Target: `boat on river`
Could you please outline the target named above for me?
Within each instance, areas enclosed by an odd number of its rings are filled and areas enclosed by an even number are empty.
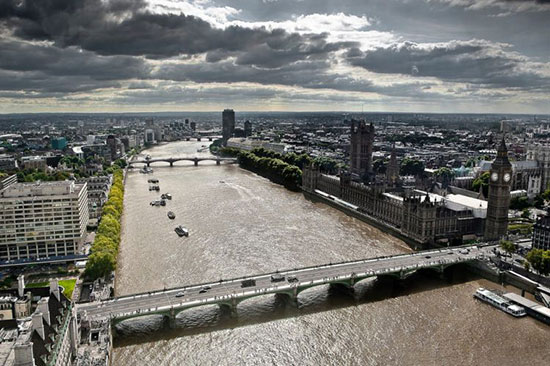
[[[179,235],[177,236],[183,237],[183,236],[187,237],[189,236],[189,232],[188,229],[187,229],[181,225],[179,225],[179,226],[175,228],[175,232]]]
[[[526,312],[524,308],[518,305],[512,304],[510,301],[494,292],[483,288],[479,288],[474,294],[474,297],[499,309],[515,317],[521,317],[526,315]]]

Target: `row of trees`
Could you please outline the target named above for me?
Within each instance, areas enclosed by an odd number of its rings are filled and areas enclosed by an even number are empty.
[[[120,239],[120,221],[123,209],[124,186],[123,183],[123,170],[119,168],[114,171],[113,183],[109,193],[108,199],[104,206],[103,205],[101,220],[96,233],[95,239],[92,245],[91,252],[86,267],[85,276],[92,280],[109,275],[116,267],[116,263]]]
[[[251,152],[242,151],[238,153],[239,165],[244,168],[267,178],[276,183],[284,185],[287,188],[291,190],[299,190],[302,176],[302,171],[298,166],[290,164],[278,158],[264,157],[259,156]]]
[[[312,158],[306,154],[297,154],[293,153],[283,154],[263,148],[256,148],[249,152],[229,147],[224,147],[216,150],[221,156],[230,156],[239,157],[241,167],[251,170],[276,182],[284,185],[293,190],[297,189],[301,181],[301,172],[304,167],[312,163],[317,164],[323,172],[331,174],[337,174],[340,169],[344,169],[348,168],[335,160],[327,157],[322,157]],[[276,160],[276,162],[271,162],[271,167],[268,167],[268,160],[256,161],[255,158]],[[290,168],[283,174],[283,171],[287,166]],[[296,169],[290,167],[296,167]]]

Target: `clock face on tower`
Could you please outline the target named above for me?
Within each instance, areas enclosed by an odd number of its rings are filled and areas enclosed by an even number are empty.
[[[495,182],[498,180],[498,174],[495,172],[491,174],[491,180]]]
[[[505,173],[503,178],[505,182],[509,182],[511,177],[510,174],[511,173]]]

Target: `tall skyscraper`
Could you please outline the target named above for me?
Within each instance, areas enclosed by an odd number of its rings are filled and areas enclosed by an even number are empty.
[[[222,113],[222,137],[223,145],[226,146],[227,142],[228,139],[233,135],[235,127],[235,112],[231,109],[225,109]]]
[[[508,227],[508,211],[510,203],[510,186],[511,182],[512,166],[509,161],[507,148],[503,137],[497,152],[497,157],[493,162],[490,172],[488,202],[487,217],[485,222],[484,239],[490,241],[498,240],[506,235]]]
[[[351,151],[350,155],[351,163],[351,172],[360,176],[365,177],[372,174],[372,156],[375,130],[372,122],[368,125],[363,121],[358,121],[352,120],[351,129]]]
[[[252,132],[252,125],[250,121],[248,120],[246,120],[244,124],[244,133],[245,137],[247,137],[251,136]]]

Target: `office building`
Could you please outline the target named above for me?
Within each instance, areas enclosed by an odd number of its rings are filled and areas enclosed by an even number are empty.
[[[252,135],[252,125],[250,121],[248,120],[246,120],[244,124],[244,137],[248,137]]]
[[[225,109],[222,114],[222,141],[224,146],[228,145],[227,144],[228,139],[232,137],[234,132],[235,126],[235,112],[231,109]]]
[[[532,248],[535,249],[550,250],[550,216],[544,216],[539,218],[533,226],[532,243]]]
[[[53,138],[51,139],[51,143],[52,149],[59,150],[64,150],[67,146],[67,141],[65,137],[56,137],[58,138]]]
[[[76,254],[86,235],[86,227],[89,221],[87,184],[77,184],[72,181],[56,182],[17,183],[12,184],[0,191],[0,260],[20,260],[58,256],[64,256]]]

